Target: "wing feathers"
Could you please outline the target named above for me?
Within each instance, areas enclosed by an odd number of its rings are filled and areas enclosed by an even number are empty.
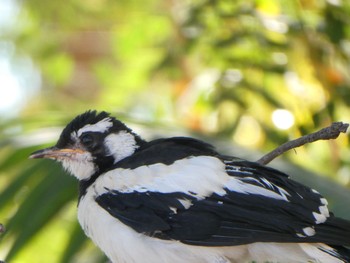
[[[161,140],[146,147],[135,154],[134,161],[132,156],[123,162],[117,164],[119,169],[134,169],[143,165],[150,167],[154,164],[159,162],[169,166],[169,172],[173,177],[167,181],[162,180],[160,184],[175,183],[178,188],[186,182],[181,171],[173,171],[174,167],[181,168],[178,164],[179,158],[184,158],[184,165],[189,165],[191,169],[183,167],[183,171],[190,172],[188,182],[194,182],[198,181],[198,185],[184,185],[184,191],[173,192],[147,191],[147,187],[143,187],[141,192],[136,191],[122,192],[111,189],[96,198],[96,202],[114,217],[138,232],[162,239],[174,239],[188,244],[206,246],[223,246],[247,244],[257,242],[322,242],[331,245],[350,245],[350,222],[338,219],[329,213],[326,201],[318,192],[289,179],[287,175],[271,168],[254,163],[238,159],[220,156],[212,148],[205,144],[200,147],[200,142],[181,138],[175,140]],[[206,151],[204,156],[210,155],[215,161],[215,165],[220,161],[222,166],[214,166],[210,169],[204,169],[208,163],[201,163],[201,160],[211,161],[207,158],[197,159],[201,157],[202,151]],[[204,195],[200,195],[194,191],[202,184],[208,186],[212,179],[216,184],[215,188],[206,190]],[[176,181],[181,173],[181,181]],[[200,182],[201,178],[205,178],[206,182]],[[196,175],[196,166],[200,172]],[[209,173],[202,176],[203,171]],[[157,143],[163,144],[157,148]],[[216,171],[216,167],[223,170]],[[172,166],[176,162],[177,166]]]

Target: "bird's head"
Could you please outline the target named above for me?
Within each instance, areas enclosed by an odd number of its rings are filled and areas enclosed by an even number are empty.
[[[31,154],[29,158],[44,158],[53,159],[62,163],[64,168],[80,180],[87,180],[95,173],[101,173],[107,170],[117,162],[131,155],[141,146],[144,141],[137,135],[130,130],[126,125],[112,117],[106,112],[87,111],[73,119],[63,130],[55,146],[37,151]]]

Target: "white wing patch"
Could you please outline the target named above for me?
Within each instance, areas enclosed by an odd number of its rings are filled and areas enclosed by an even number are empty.
[[[224,164],[217,158],[206,156],[187,158],[179,160],[170,165],[163,164],[159,163],[140,167],[133,169],[117,169],[110,171],[96,179],[96,188],[99,194],[105,193],[107,190],[103,187],[107,186],[111,189],[121,192],[134,192],[132,191],[145,192],[149,191],[165,193],[180,192],[184,192],[197,198],[202,199],[210,195],[214,192],[219,193],[223,195],[225,192],[224,188],[230,177],[226,174]]]
[[[191,208],[190,207],[194,204],[190,201],[192,200],[184,199],[178,199],[178,201],[182,204],[185,209]]]
[[[105,186],[120,192],[134,192],[132,191],[145,192],[149,191],[165,193],[180,192],[186,193],[200,200],[215,193],[221,196],[226,194],[225,188],[238,193],[260,195],[275,199],[287,201],[288,193],[282,189],[275,186],[280,192],[276,192],[263,186],[259,186],[245,182],[238,177],[229,176],[226,172],[224,163],[220,160],[214,157],[206,156],[199,156],[197,157],[187,158],[179,160],[170,165],[162,164],[159,163],[146,166],[142,166],[134,169],[116,169],[108,172],[97,179],[96,186],[100,195],[106,192]]]
[[[235,178],[233,176],[226,186],[229,190],[245,194],[250,194],[259,195],[275,199],[282,200],[289,202],[288,201],[287,195],[289,195],[289,193],[279,187],[278,186],[279,193],[276,193],[276,192],[266,188],[252,184],[247,183],[243,180],[241,180],[245,178]]]
[[[230,171],[243,174],[253,174],[253,173],[249,171],[245,171],[241,170],[242,167],[231,165],[233,164],[226,164],[226,169],[229,173]],[[226,163],[225,160],[224,163]]]
[[[327,205],[328,205],[328,201],[324,198],[320,198],[321,206],[319,206],[319,213],[314,212],[313,215],[314,216],[316,220],[316,224],[324,223],[330,215],[329,212]],[[318,194],[320,194],[317,190],[313,189],[311,189],[313,193]]]
[[[321,214],[327,217],[329,217],[330,216],[328,208],[326,205],[321,206],[319,208],[319,212],[320,210]]]
[[[272,183],[265,178],[256,178],[248,176],[244,177],[236,177],[232,182],[236,181],[235,184],[228,188],[234,191],[247,194],[251,194],[262,195],[267,197],[281,200],[288,201],[288,196],[291,196],[287,191],[280,187]],[[242,167],[233,165],[230,161],[223,161],[226,165],[226,172],[233,172],[239,174],[252,175],[254,172],[243,170],[242,171]],[[259,186],[250,183],[250,182],[258,184]]]
[[[312,227],[306,227],[302,229],[305,235],[310,236],[316,235],[314,234],[316,233],[314,228]]]
[[[317,224],[324,223],[327,219],[328,216],[326,216],[322,214],[314,212],[312,213],[316,221],[314,222]]]
[[[291,196],[290,195],[287,191],[280,187],[272,183],[265,178],[260,179],[272,190],[277,190],[282,197],[286,200],[288,200],[287,196]]]
[[[108,117],[96,123],[91,125],[91,124],[86,125],[77,131],[77,137],[79,137],[85,132],[99,132],[103,133],[113,126],[113,123],[110,117]]]
[[[242,171],[242,167],[234,165],[231,161],[223,161],[226,165],[226,169],[228,172],[232,172],[238,175],[237,179],[245,183],[243,186],[228,188],[231,190],[238,192],[250,194],[263,195],[268,197],[282,200],[289,201],[290,194],[284,189],[274,184],[267,179],[263,177],[256,178],[248,175],[253,173],[249,171],[243,170]],[[327,206],[328,202],[325,198],[320,198],[320,203],[323,204],[318,207],[319,211],[312,212],[313,217],[314,216],[316,224],[324,223],[330,215],[329,216],[329,211]],[[313,193],[320,195],[318,191],[311,189]],[[243,177],[238,177],[241,175],[246,175]],[[302,199],[303,197],[297,193]],[[302,233],[300,236],[304,236]]]

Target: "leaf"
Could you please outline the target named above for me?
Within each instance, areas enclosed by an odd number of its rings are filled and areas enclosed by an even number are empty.
[[[40,174],[48,174],[43,179],[30,193],[30,194],[19,207],[17,212],[7,224],[8,233],[12,232],[16,233],[16,239],[7,256],[6,260],[10,261],[17,252],[24,246],[47,224],[57,215],[61,208],[65,206],[67,202],[73,199],[76,195],[76,186],[75,188],[71,177],[65,175],[57,165],[53,165],[52,162],[45,165],[43,161],[41,168]]]
[[[73,231],[71,233],[69,241],[66,245],[66,248],[64,249],[64,253],[61,255],[60,262],[64,263],[71,262],[71,261],[79,250],[86,244],[87,238],[84,234],[82,230],[80,225],[77,223],[74,227]]]

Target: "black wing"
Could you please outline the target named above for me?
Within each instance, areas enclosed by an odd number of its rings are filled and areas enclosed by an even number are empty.
[[[226,166],[226,172],[246,186],[251,189],[260,189],[262,193],[267,190],[281,198],[272,198],[259,192],[249,192],[236,191],[227,187],[223,189],[225,194],[214,193],[204,198],[198,198],[195,193],[189,193],[175,192],[171,193],[147,192],[138,192],[124,193],[112,190],[96,198],[96,202],[113,216],[136,231],[161,239],[174,239],[188,244],[206,246],[228,246],[246,244],[256,242],[320,242],[332,245],[350,245],[350,222],[335,217],[328,213],[325,200],[319,193],[292,180],[286,175],[274,169],[251,162],[219,156],[213,151],[208,155],[219,157]],[[177,143],[182,157],[186,157],[186,151]],[[138,158],[141,162],[148,159],[140,153]],[[129,161],[122,165],[131,168],[128,163],[134,163]],[[146,152],[149,157],[152,146]],[[165,156],[158,151],[158,156]],[[199,152],[191,155],[200,156]],[[181,143],[187,140],[180,138]],[[190,149],[198,148],[190,145]],[[208,152],[213,149],[207,148]],[[157,162],[152,159],[151,163]],[[199,141],[194,141],[196,145]]]
[[[175,196],[184,197],[181,193],[164,194],[160,193],[107,193],[97,197],[96,201],[113,216],[136,231],[151,236],[163,239],[174,239],[188,244],[206,246],[227,246],[247,244],[255,242],[320,242],[332,245],[349,245],[350,226],[349,222],[332,216],[324,223],[314,226],[316,234],[312,236],[298,235],[295,230],[306,225],[305,222],[298,222],[295,218],[281,214],[276,215],[275,211],[270,213],[263,209],[257,210],[249,210],[233,204],[219,204],[216,198],[208,198],[203,201],[194,201],[194,205],[190,209],[185,209],[181,202],[176,201]]]

